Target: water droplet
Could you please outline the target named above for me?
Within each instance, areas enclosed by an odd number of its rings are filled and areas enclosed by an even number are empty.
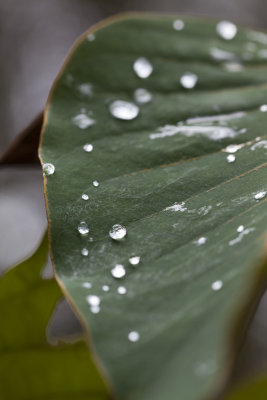
[[[101,301],[99,297],[95,295],[90,295],[86,297],[86,299],[89,305],[92,306],[99,306]]]
[[[93,314],[98,314],[100,311],[100,307],[98,306],[91,306],[90,309]]]
[[[196,241],[194,242],[197,246],[204,245],[206,243],[207,239],[206,237],[201,237]]]
[[[135,104],[128,102],[120,100],[118,100],[113,102],[110,106],[110,111],[113,116],[118,119],[127,120],[131,120],[137,117],[139,113],[139,108]]]
[[[107,285],[103,285],[102,288],[102,289],[104,292],[108,292],[110,289],[111,288]]]
[[[81,235],[85,235],[89,233],[89,228],[87,223],[83,221],[78,225],[78,231]]]
[[[88,256],[89,252],[88,249],[84,248],[81,250],[81,254],[84,256]]]
[[[109,236],[114,240],[121,240],[126,236],[127,232],[126,228],[123,226],[119,224],[114,224],[109,232]]]
[[[225,69],[230,72],[234,72],[233,73],[242,71],[244,67],[243,66],[243,65],[237,62],[233,61],[229,61],[224,64]]]
[[[140,256],[133,256],[129,258],[129,263],[134,266],[139,264],[140,262]]]
[[[211,48],[210,50],[210,54],[212,58],[218,61],[230,61],[235,59],[236,57],[234,53],[217,48]]]
[[[94,187],[98,187],[99,186],[99,182],[95,180],[94,182],[93,180],[93,185]]]
[[[126,294],[127,293],[127,289],[123,286],[120,286],[120,288],[119,286],[117,290],[119,294]]]
[[[181,202],[183,203],[178,204],[180,203],[174,203],[174,205],[168,207],[163,210],[164,211],[168,211],[179,212],[177,211],[183,212],[187,210],[187,207],[185,207],[185,202]]]
[[[81,113],[79,114],[73,118],[72,119],[73,123],[81,129],[85,129],[95,124],[96,121],[95,120],[84,113]]]
[[[55,168],[53,164],[49,163],[45,163],[43,166],[43,171],[46,176],[53,175],[55,171]]]
[[[148,78],[151,74],[153,70],[153,68],[151,64],[146,58],[142,57],[140,57],[134,62],[133,67],[134,70],[138,77],[143,79]]]
[[[132,342],[137,342],[139,340],[140,336],[138,332],[136,331],[131,331],[128,335],[128,339]]]
[[[91,287],[92,289],[92,284],[89,282],[84,282],[82,285],[82,287],[90,289]]]
[[[240,233],[244,231],[244,225],[240,225],[237,229],[237,232]]]
[[[266,191],[263,191],[259,192],[253,197],[257,200],[261,199],[265,197],[267,192]]]
[[[235,155],[231,154],[230,153],[227,157],[228,164],[229,163],[231,163],[235,162],[236,158]]]
[[[267,140],[265,140],[257,141],[258,138],[256,138],[257,143],[255,143],[255,144],[251,146],[251,150],[253,151],[259,148],[262,148],[267,149]]]
[[[84,95],[87,96],[91,97],[93,94],[93,92],[92,85],[88,83],[82,83],[84,84],[80,84],[78,87],[79,92]]]
[[[244,147],[244,144],[231,144],[227,146],[224,150],[225,152],[230,153],[235,153],[239,150]]]
[[[87,201],[89,198],[90,197],[86,194],[82,194],[82,196],[81,196],[83,200]]]
[[[115,278],[120,279],[125,276],[126,272],[124,266],[120,264],[117,264],[111,271],[112,276]]]
[[[150,92],[147,90],[143,88],[137,88],[134,93],[134,97],[135,101],[141,104],[144,104],[150,102],[152,100],[152,96]]]
[[[83,147],[83,150],[86,152],[92,152],[93,149],[93,145],[91,144],[87,144],[89,143],[85,144]]]
[[[180,82],[182,86],[186,89],[190,89],[194,88],[198,80],[198,79],[197,75],[187,72],[189,73],[185,73],[180,79]]]
[[[88,35],[87,38],[88,41],[91,42],[95,40],[95,34],[92,33]]]
[[[180,31],[184,29],[184,22],[182,20],[178,19],[174,21],[173,22],[173,28],[178,31]]]
[[[211,286],[212,290],[216,291],[220,290],[223,286],[223,282],[220,280],[216,280],[218,281],[213,282]]]
[[[265,105],[261,105],[260,107],[260,111],[263,112],[267,112],[267,105],[263,104]]]
[[[216,30],[219,36],[226,40],[230,40],[234,38],[235,37],[237,33],[237,29],[236,25],[231,22],[227,21],[222,21],[218,23],[216,27]]]

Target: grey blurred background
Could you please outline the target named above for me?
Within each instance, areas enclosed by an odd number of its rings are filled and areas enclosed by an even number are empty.
[[[78,36],[95,23],[106,17],[116,13],[127,11],[151,11],[208,16],[223,19],[227,19],[239,24],[267,30],[267,20],[266,16],[267,6],[266,0],[108,0],[48,0],[44,2],[33,0],[0,0],[0,55],[1,59],[0,70],[1,100],[0,115],[1,123],[0,154],[17,134],[21,132],[44,107],[50,87],[70,47]],[[38,244],[46,228],[46,220],[43,197],[43,190],[41,173],[38,167],[0,167],[0,210],[1,230],[0,253],[0,272],[28,256]],[[245,377],[260,371],[267,371],[267,322],[265,317],[267,309],[267,294],[262,300],[249,332],[235,372],[236,378]],[[55,333],[61,333],[63,324],[67,332],[77,329],[77,323],[65,306],[60,320],[55,323]]]

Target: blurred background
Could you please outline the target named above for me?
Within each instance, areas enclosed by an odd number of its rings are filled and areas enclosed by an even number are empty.
[[[245,26],[267,30],[267,20],[266,16],[267,6],[266,0],[111,0],[48,0],[44,2],[33,0],[0,0],[0,55],[1,59],[0,72],[0,81],[2,98],[0,110],[1,127],[0,144],[0,155],[12,141],[43,109],[52,83],[69,49],[77,37],[95,23],[113,14],[128,11],[147,11],[197,15],[226,19]],[[1,229],[0,254],[0,272],[16,263],[30,254],[38,244],[46,228],[46,220],[43,196],[43,187],[40,167],[0,167],[0,207]],[[235,378],[245,377],[260,372],[267,371],[267,294],[261,302],[249,332],[235,372]],[[54,323],[55,334],[77,330],[79,325],[67,307],[63,304],[60,315]]]

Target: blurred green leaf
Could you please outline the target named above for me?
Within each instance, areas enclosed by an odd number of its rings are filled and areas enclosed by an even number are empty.
[[[266,400],[267,398],[267,379],[266,375],[255,379],[242,384],[241,386],[241,384],[231,391],[229,395],[224,398],[224,400]]]
[[[187,18],[174,22],[176,17],[132,15],[100,24],[81,39],[59,75],[52,91],[46,112],[41,151],[42,163],[52,163],[56,171],[45,179],[52,250],[57,276],[64,291],[71,299],[91,333],[94,347],[104,370],[120,399],[142,400],[199,400],[219,389],[229,373],[237,346],[229,346],[233,329],[243,329],[266,281],[266,255],[263,250],[267,219],[266,142],[267,106],[260,108],[267,100],[267,86],[265,34],[239,29],[233,40],[226,40],[219,36],[214,22]],[[115,224],[123,224],[127,230],[127,236],[119,243],[109,238],[109,230]],[[111,271],[117,264],[124,266],[127,275],[120,280],[113,279]],[[125,120],[114,117],[114,101],[130,102],[131,106],[116,110]],[[80,235],[77,228],[83,220],[91,231],[86,235]],[[140,265],[133,267],[128,260],[133,255],[141,257]],[[93,152],[83,151],[84,144],[93,144]],[[120,286],[126,287],[127,294],[117,293]],[[232,144],[238,145],[235,149],[226,147]]]
[[[0,281],[0,353],[1,357],[0,370],[0,400],[40,399],[61,400],[71,399],[84,400],[100,400],[109,398],[103,382],[90,357],[86,345],[81,341],[71,344],[60,344],[54,347],[48,343],[46,337],[46,327],[56,303],[62,295],[55,280],[42,280],[40,273],[46,262],[48,251],[48,240],[46,235],[38,250],[28,259],[6,273]]]

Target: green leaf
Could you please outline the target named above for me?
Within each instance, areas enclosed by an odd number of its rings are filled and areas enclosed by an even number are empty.
[[[57,301],[62,295],[55,280],[42,280],[40,273],[46,262],[48,251],[48,240],[46,235],[38,250],[28,259],[6,273],[0,281],[0,302],[1,306],[0,319],[1,328],[0,337],[0,353],[1,357],[0,372],[0,396],[2,400],[42,399],[61,400],[72,399],[83,400],[88,399],[97,400],[108,399],[107,391],[89,355],[86,345],[81,341],[71,344],[60,344],[54,347],[48,343],[46,337],[46,326]]]
[[[46,196],[51,237],[51,246],[57,278],[91,333],[93,344],[110,383],[120,399],[157,400],[198,400],[221,387],[229,372],[234,354],[230,341],[233,330],[244,328],[266,280],[266,254],[263,249],[267,217],[266,190],[266,139],[267,107],[260,108],[267,100],[266,34],[239,29],[233,40],[223,40],[216,31],[216,22],[184,18],[184,29],[179,31],[173,28],[174,17],[130,15],[124,18],[112,19],[98,26],[81,38],[56,80],[46,111],[40,156],[43,163],[52,163],[56,170],[45,178]],[[133,120],[117,119],[109,112],[115,101],[123,100],[140,107]],[[154,69],[146,79],[138,76],[132,66],[141,57],[145,57]],[[115,224],[123,224],[127,230],[127,235],[120,243],[109,238],[109,230]],[[133,95],[137,88],[144,88],[153,96],[150,102],[140,104]],[[124,266],[127,275],[120,280],[112,278],[111,271],[117,264]],[[196,74],[189,77],[189,85],[196,83],[194,89],[184,88],[179,81],[185,73]],[[90,230],[89,235],[80,235],[77,229],[81,221],[87,222]],[[101,305],[89,307],[90,295],[99,296]],[[134,117],[138,110],[134,107],[124,110],[124,118]],[[138,266],[132,266],[128,260],[133,255],[142,257]],[[129,333],[137,331],[141,337],[133,343],[128,338]],[[236,153],[228,153],[230,144],[240,144]],[[85,143],[94,145],[92,152],[82,150]],[[151,72],[144,64],[141,59],[141,74]],[[127,294],[117,293],[119,285],[126,288]],[[227,162],[228,154],[236,157],[235,162]],[[82,248],[88,249],[88,256],[82,255]],[[109,285],[109,291],[102,291],[102,285]],[[86,193],[88,200],[81,198]]]

